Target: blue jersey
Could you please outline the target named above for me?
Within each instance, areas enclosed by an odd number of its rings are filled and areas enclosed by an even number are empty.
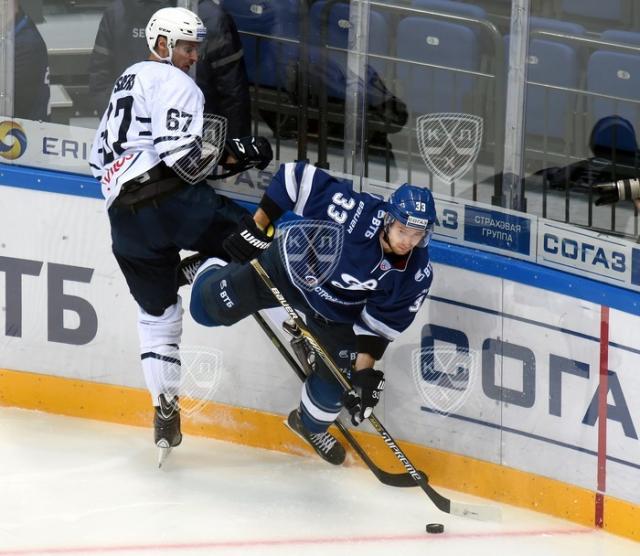
[[[315,167],[302,162],[282,164],[265,193],[282,211],[291,211],[304,218],[335,222],[344,227],[344,239],[342,253],[335,269],[328,279],[311,292],[298,288],[314,311],[328,320],[353,324],[356,335],[378,336],[392,342],[410,325],[428,293],[433,277],[433,273],[427,248],[414,248],[410,254],[402,258],[385,255],[380,240],[386,208],[386,202],[378,196],[353,191],[352,181],[335,178]]]

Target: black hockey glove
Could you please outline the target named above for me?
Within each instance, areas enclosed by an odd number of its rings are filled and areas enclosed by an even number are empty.
[[[270,224],[265,231],[260,230],[251,216],[246,214],[241,217],[240,222],[236,231],[229,235],[223,242],[223,247],[233,261],[243,264],[253,259],[269,247],[274,235],[274,227]]]
[[[369,417],[372,413],[374,408],[379,401],[383,391],[385,383],[384,372],[371,368],[367,368],[351,373],[351,381],[353,389],[343,394],[343,403],[351,415],[351,421],[356,426]]]
[[[593,186],[593,190],[596,195],[595,205],[600,205],[613,204],[620,200],[632,200],[640,198],[640,179],[625,179],[610,183],[600,184]]]
[[[228,164],[224,161],[221,165],[226,172],[215,177],[222,178],[237,174],[254,167],[261,170],[267,167],[273,158],[271,146],[266,138],[259,136],[246,136],[248,137],[234,138],[227,139],[223,156],[223,162],[230,154],[238,161]]]

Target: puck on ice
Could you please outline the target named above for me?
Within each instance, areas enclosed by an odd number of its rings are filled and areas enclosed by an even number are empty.
[[[436,534],[445,532],[444,531],[444,525],[439,523],[431,523],[426,525],[426,532]]]

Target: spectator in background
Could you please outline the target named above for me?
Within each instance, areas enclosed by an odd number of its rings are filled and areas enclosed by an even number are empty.
[[[47,48],[45,43],[36,26],[20,7],[19,2],[15,2],[14,23],[14,118],[47,121],[49,116],[49,100],[50,96],[49,81],[49,68]]]
[[[251,111],[248,81],[241,41],[234,21],[214,0],[200,0],[198,7],[199,15],[208,31],[205,55],[198,63],[196,71],[196,82],[203,92],[205,99],[205,113],[212,113],[224,116],[228,119],[228,136],[233,137],[251,136]]]
[[[196,65],[196,81],[205,96],[205,112],[221,115],[228,119],[228,137],[243,137],[251,134],[251,115],[249,89],[241,43],[233,19],[213,0],[200,0],[198,8],[199,15],[208,31],[206,51]],[[114,0],[103,14],[99,27],[89,65],[90,91],[95,99],[95,108],[101,113],[106,107],[115,81],[125,68],[148,55],[144,29],[152,14],[162,7],[176,7],[176,0]]]

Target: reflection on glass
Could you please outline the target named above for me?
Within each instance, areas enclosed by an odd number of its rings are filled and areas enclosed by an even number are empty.
[[[526,121],[524,131],[526,176],[524,185],[529,211],[545,217],[591,228],[633,237],[638,233],[637,213],[631,203],[599,207],[593,189],[594,185],[638,175],[637,130],[640,123],[640,7],[623,0],[604,4],[591,1],[564,0],[551,6],[535,6],[530,23]]]
[[[263,134],[273,142],[278,160],[305,159],[334,171],[343,171],[349,158],[362,160],[361,174],[382,185],[407,181],[430,186],[436,193],[500,205],[505,131],[512,123],[505,121],[511,28],[511,3],[507,0],[399,0],[395,2],[328,0],[202,0],[196,4],[210,32],[205,53],[197,68],[198,82],[206,97],[206,111],[228,116],[231,135]],[[630,203],[597,207],[591,187],[603,180],[633,177],[636,162],[621,154],[610,165],[593,166],[608,157],[594,151],[590,137],[598,122],[620,117],[637,132],[640,116],[640,4],[626,0],[531,1],[524,127],[520,130],[524,143],[523,191],[527,212],[556,220],[634,237],[638,232],[637,214]],[[161,6],[175,5],[178,0],[22,0],[23,9],[32,16],[45,43],[51,68],[50,101],[47,116],[45,74],[47,55],[41,45],[27,47],[28,62],[20,62],[22,33],[16,35],[16,116],[69,124],[76,136],[80,127],[95,128],[113,83],[126,66],[149,55],[143,30],[150,15]],[[482,118],[483,135],[474,162],[467,168],[457,161],[453,180],[443,178],[425,163],[419,122],[441,115]],[[63,156],[80,164],[84,139],[75,139],[79,145],[55,143],[46,146],[53,155],[34,163],[45,166]],[[359,125],[355,143],[345,145],[345,126],[351,121]],[[255,192],[258,183],[247,178]]]
[[[19,2],[15,2],[14,31],[14,117],[22,119],[46,121],[50,113],[49,106],[49,66],[47,48],[41,35],[31,18],[21,8]]]

